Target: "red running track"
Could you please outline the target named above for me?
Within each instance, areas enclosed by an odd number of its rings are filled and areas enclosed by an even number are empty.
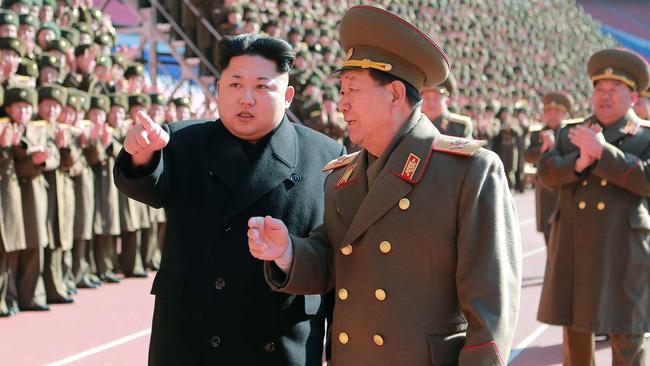
[[[82,290],[75,298],[75,305],[52,305],[52,311],[43,313],[21,313],[14,317],[0,319],[0,365],[7,366],[60,365],[86,365],[90,366],[119,365],[135,366],[146,365],[149,333],[153,304],[153,296],[149,295],[153,274],[147,279],[128,279],[117,285],[105,285],[97,290]],[[545,326],[535,320],[545,262],[545,248],[542,235],[535,231],[534,216],[534,192],[515,195],[523,242],[523,277],[522,300],[518,325],[514,341],[511,366],[561,365],[562,356],[561,339],[561,328]],[[611,354],[607,342],[597,344],[597,365],[611,365]]]

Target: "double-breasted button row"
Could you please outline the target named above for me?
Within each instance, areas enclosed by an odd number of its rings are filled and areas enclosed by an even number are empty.
[[[350,339],[350,336],[345,332],[340,332],[338,338],[340,343],[344,345],[349,343]],[[385,341],[384,342],[384,338],[380,335],[379,334],[375,334],[372,339],[374,343],[378,346],[383,346]]]
[[[600,184],[600,185],[604,187],[608,185],[608,181],[605,179],[601,179]],[[581,184],[582,186],[586,186],[588,185],[588,181],[587,180],[583,180]]]
[[[378,248],[381,253],[386,254],[390,253],[392,249],[392,244],[388,241],[381,241]],[[342,247],[341,246],[340,253],[344,256],[350,256],[353,252],[354,251],[352,245],[349,244]]]
[[[597,210],[602,211],[606,208],[606,204],[605,203],[601,201],[600,203],[599,201],[596,205]],[[587,203],[584,201],[580,201],[578,204],[578,208],[581,210],[583,210],[587,207]]]
[[[376,289],[374,293],[376,299],[380,301],[382,301],[386,300],[387,296],[387,294],[385,290],[381,289]],[[347,300],[349,297],[349,291],[345,288],[341,288],[337,293],[339,299],[343,301]]]

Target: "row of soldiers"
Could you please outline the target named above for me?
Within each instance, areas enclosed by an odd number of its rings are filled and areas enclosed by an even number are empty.
[[[157,269],[165,224],[164,212],[146,206],[119,193],[113,183],[112,166],[135,115],[144,111],[160,124],[189,119],[191,114],[190,98],[180,97],[168,100],[160,93],[146,93],[145,66],[110,52],[115,40],[114,29],[100,11],[92,8],[89,1],[5,0],[0,11],[0,127],[0,316],[10,316],[25,310],[48,310],[51,303],[71,303],[78,288],[97,288],[103,283],[115,283],[121,280],[115,275],[119,270],[127,277],[146,277],[148,269]]]

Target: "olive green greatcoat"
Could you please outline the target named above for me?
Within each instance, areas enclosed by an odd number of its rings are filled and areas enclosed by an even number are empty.
[[[309,239],[293,237],[294,261],[287,277],[274,263],[266,262],[265,271],[269,284],[276,290],[299,294],[318,294],[334,289],[337,297],[332,328],[333,349],[332,364],[337,366],[358,365],[505,365],[509,354],[518,311],[521,280],[521,258],[520,239],[514,203],[506,182],[502,164],[494,153],[481,148],[472,157],[432,150],[433,141],[441,135],[426,116],[416,112],[386,152],[367,168],[367,151],[360,152],[349,164],[330,173],[325,184],[325,203],[324,224],[315,230]],[[411,152],[421,159],[410,181],[400,176]],[[460,150],[466,140],[458,138]]]
[[[568,138],[569,125],[562,129],[555,148],[544,154],[540,160],[539,175],[544,185],[559,190],[559,203],[554,218],[538,315],[540,321],[551,324],[567,326],[583,332],[641,334],[650,331],[650,209],[648,198],[650,194],[650,181],[648,167],[650,163],[650,129],[642,128],[634,135],[627,124],[630,119],[639,119],[630,113],[603,131],[606,142],[600,160],[581,174],[575,174],[574,166],[580,150]],[[590,117],[582,124],[597,123],[595,117]]]

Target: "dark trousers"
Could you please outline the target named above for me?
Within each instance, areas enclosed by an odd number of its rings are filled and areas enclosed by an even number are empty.
[[[97,268],[97,274],[101,276],[104,275],[113,275],[115,269],[114,262],[116,237],[112,235],[96,235],[93,242],[93,249],[95,261]]]
[[[594,333],[584,333],[564,326],[563,361],[563,366],[595,366],[595,340]],[[609,341],[612,348],[612,366],[641,366],[645,365],[645,340],[643,334],[609,334]]]
[[[141,256],[141,246],[142,230],[138,230],[131,232],[125,232],[121,234],[121,244],[120,265],[125,277],[146,273],[144,268]]]
[[[22,310],[29,309],[34,307],[46,305],[46,293],[42,274],[44,262],[44,248],[39,247],[37,248],[30,248],[10,253],[8,261],[10,274],[8,292],[7,297],[8,301],[16,301]]]
[[[46,247],[44,253],[44,263],[43,278],[48,302],[56,302],[68,297],[68,288],[64,280],[63,269],[64,252],[62,248],[50,249],[52,248]]]
[[[91,245],[91,241],[82,239],[75,239],[72,252],[72,278],[75,284],[85,286],[91,284],[91,266],[89,261]]]

